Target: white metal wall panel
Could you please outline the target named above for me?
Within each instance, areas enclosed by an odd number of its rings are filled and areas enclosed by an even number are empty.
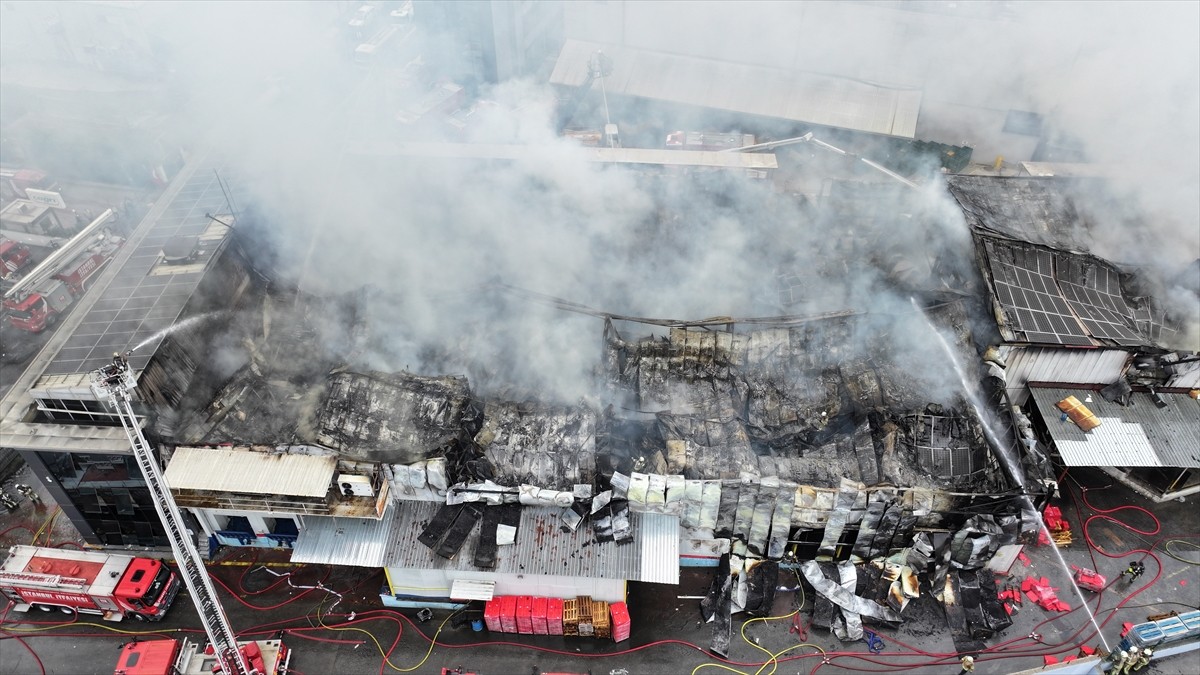
[[[1116,381],[1123,375],[1130,358],[1130,353],[1119,349],[1077,349],[1038,347],[1007,346],[1000,349],[1000,354],[1005,363],[1006,388],[1011,402],[1016,405],[1023,405],[1028,399],[1027,383],[1032,382],[1075,384],[1096,384],[1107,385]]]

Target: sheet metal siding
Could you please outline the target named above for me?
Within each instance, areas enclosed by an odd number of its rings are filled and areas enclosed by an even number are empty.
[[[1177,468],[1200,468],[1200,402],[1185,394],[1163,394],[1167,407],[1159,409],[1148,393],[1140,392],[1132,393],[1132,406],[1123,406],[1107,401],[1096,392],[1076,389],[1033,387],[1031,393],[1060,452],[1067,447],[1076,466],[1118,466],[1122,464],[1099,464],[1101,453],[1125,453],[1129,456],[1144,455],[1137,463],[1126,461],[1124,465],[1155,466],[1154,460],[1144,456],[1147,452],[1143,437],[1147,439],[1161,466]],[[1071,422],[1060,423],[1060,412],[1056,406],[1057,402],[1072,394],[1103,421],[1095,432],[1084,432]],[[1107,423],[1119,427],[1103,434],[1095,433]],[[1132,425],[1139,425],[1142,433],[1138,435]],[[1084,401],[1090,393],[1092,402]]]
[[[677,584],[679,575],[679,555],[680,541],[679,518],[675,515],[651,513],[642,513],[639,518],[640,522],[633,526],[640,529],[638,537],[641,541],[640,564],[641,562],[640,580],[661,583]]]
[[[164,476],[170,487],[177,490],[192,490],[313,497],[325,497],[330,488],[338,459],[331,455],[278,454],[231,448],[180,447],[176,449]]]
[[[856,130],[914,138],[922,95],[920,89],[884,87],[846,78],[766,67],[732,63],[569,39],[565,41],[550,78],[553,84],[577,88],[586,80],[590,57],[598,50],[611,57],[615,71],[603,82],[607,93],[667,101]]]
[[[1200,388],[1200,362],[1192,362],[1176,367],[1180,370],[1166,383],[1166,387],[1177,388],[1196,389]]]
[[[630,521],[634,534],[633,543],[618,546],[615,542],[597,543],[589,523],[582,524],[575,533],[561,531],[560,509],[549,507],[523,507],[516,544],[498,547],[495,567],[487,570],[473,566],[473,551],[479,530],[478,524],[459,553],[451,560],[442,559],[416,539],[441,505],[427,502],[398,502],[398,513],[387,541],[387,554],[383,564],[390,568],[433,569],[616,579],[678,584],[678,517],[673,515],[630,513]],[[665,559],[642,563],[646,553]]]
[[[392,528],[397,511],[396,504],[388,504],[382,519],[346,518],[318,516],[305,516],[290,558],[293,563],[309,563],[377,568],[383,566],[387,549],[388,535]]]
[[[1013,346],[1001,349],[1001,356],[1006,364],[1006,387],[1013,405],[1023,405],[1028,397],[1027,383],[1032,382],[1108,385],[1116,381],[1122,376],[1131,357],[1128,351],[1117,349],[1078,349]]]

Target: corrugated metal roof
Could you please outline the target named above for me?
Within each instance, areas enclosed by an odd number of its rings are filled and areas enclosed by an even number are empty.
[[[337,462],[336,456],[265,452],[243,448],[185,447],[176,449],[163,476],[171,488],[178,490],[193,490],[314,497],[325,497],[331,485]]]
[[[521,509],[521,519],[516,544],[498,547],[495,567],[490,572],[618,579],[677,585],[679,577],[679,523],[677,515],[630,513],[633,542],[622,545],[611,542],[597,542],[589,525],[585,523],[574,532],[562,532],[559,508],[526,506]],[[433,503],[401,501],[392,505],[398,512],[387,538],[384,565],[392,568],[480,571],[473,563],[473,552],[479,529],[478,525],[454,559],[446,560],[418,541],[417,537],[441,505]]]
[[[1031,393],[1059,452],[1067,466],[1161,466],[1177,468],[1200,468],[1200,402],[1185,394],[1160,394],[1167,405],[1160,409],[1146,392],[1131,393],[1131,405],[1123,406],[1108,401],[1096,392],[1078,389],[1031,387]],[[1056,403],[1073,394],[1102,421],[1100,425],[1088,433],[1069,421],[1062,421]]]
[[[1123,374],[1130,358],[1130,353],[1119,349],[1079,349],[1035,347],[1005,346],[999,349],[1001,359],[1005,362],[1006,387],[1013,405],[1023,405],[1028,397],[1027,383],[1032,382],[1071,384],[1094,384],[1107,385],[1117,381]]]
[[[608,93],[639,97],[856,130],[914,138],[923,93],[918,89],[885,87],[847,78],[691,57],[620,46],[604,45],[576,40],[566,40],[558,58],[550,82],[576,88],[586,81],[591,56],[601,50],[612,60],[613,72],[602,83]]]
[[[295,563],[306,563],[353,566],[378,568],[384,565],[388,535],[392,528],[397,509],[395,503],[388,505],[382,518],[378,520],[367,518],[345,518],[318,516],[305,516],[292,552],[291,561]]]

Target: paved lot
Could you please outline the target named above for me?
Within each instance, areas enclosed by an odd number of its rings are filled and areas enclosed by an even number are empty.
[[[703,594],[710,580],[706,570],[685,570],[679,588],[631,583],[629,601],[634,623],[632,639],[622,644],[583,638],[494,635],[447,623],[427,659],[429,640],[448,613],[439,611],[429,623],[418,622],[401,613],[381,609],[378,592],[384,581],[380,571],[359,568],[271,567],[277,574],[293,570],[292,584],[309,587],[319,581],[343,595],[340,601],[325,591],[288,588],[287,581],[261,569],[259,563],[284,560],[280,553],[220,552],[212,574],[243,598],[219,589],[235,630],[269,636],[290,627],[284,641],[296,651],[292,665],[299,674],[381,672],[380,650],[392,650],[390,663],[406,672],[439,674],[441,666],[457,667],[487,675],[541,672],[659,674],[689,673],[702,664],[716,662],[701,650],[709,644],[711,625],[701,624],[697,599],[684,597]],[[1092,520],[1087,530],[1096,543],[1115,558],[1089,554],[1070,494],[1063,492],[1062,508],[1075,534],[1075,543],[1062,551],[1067,563],[1096,569],[1113,580],[1135,555],[1118,555],[1156,543],[1152,556],[1145,557],[1146,575],[1131,584],[1119,579],[1100,595],[1084,591],[1110,645],[1116,645],[1122,621],[1144,622],[1146,615],[1200,605],[1200,567],[1170,558],[1161,543],[1176,536],[1198,543],[1200,517],[1192,504],[1153,505],[1122,488],[1099,489],[1110,482],[1099,472],[1084,472],[1074,476],[1089,489],[1087,499],[1095,509],[1147,506],[1161,522],[1158,532],[1151,517],[1129,508],[1107,514],[1151,534],[1137,534],[1101,517]],[[862,643],[842,644],[825,630],[812,630],[808,641],[830,652],[826,664],[809,648],[797,648],[782,657],[777,673],[852,673],[870,669],[953,674],[959,670],[941,609],[925,595],[904,610],[905,624],[898,630],[880,630],[885,646],[881,654],[869,655]],[[1092,646],[1101,642],[1051,549],[1030,547],[1031,567],[1016,562],[1013,575],[1047,575],[1074,612],[1053,615],[1027,601],[1014,618],[1014,625],[988,643],[995,650],[979,656],[975,672],[984,675],[1013,672],[1042,666],[1045,653],[1061,658],[1074,653],[1083,636]],[[110,630],[186,630],[200,636],[190,600],[183,594],[162,625],[109,625],[19,626],[46,630],[27,639],[50,674],[111,673],[118,645],[132,636]],[[730,656],[733,669],[754,674],[767,656],[760,648],[776,652],[798,643],[786,619],[748,623],[744,633],[757,647],[737,636],[744,621],[735,620]],[[0,641],[0,674],[40,673],[33,657],[12,639]],[[1151,672],[1164,675],[1192,675],[1200,670],[1200,655],[1194,653],[1156,662]],[[798,599],[793,593],[777,595],[776,614],[789,614]],[[1171,550],[1181,557],[1200,561],[1200,552],[1176,543]],[[698,673],[714,675],[728,671],[703,666]],[[1083,518],[1099,513],[1080,503]],[[1069,478],[1066,484],[1078,495],[1078,489]],[[323,630],[321,622],[342,630]],[[1036,631],[1039,641],[1026,637]]]

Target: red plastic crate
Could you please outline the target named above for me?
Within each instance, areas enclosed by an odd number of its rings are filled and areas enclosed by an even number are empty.
[[[501,601],[500,619],[501,621],[501,631],[508,633],[517,633],[516,612],[517,596],[502,596]]]
[[[630,635],[631,622],[626,603],[622,602],[618,602],[610,604],[610,611],[612,622],[612,637],[615,642],[620,642],[628,639]]]
[[[544,635],[548,634],[547,629],[547,598],[543,597],[534,597],[532,603],[532,609],[531,613],[532,619],[532,630],[533,634]]]
[[[489,632],[503,632],[501,617],[503,596],[498,596],[486,602],[484,613],[485,624]]]
[[[523,634],[533,634],[532,612],[533,596],[517,596],[516,603],[516,616],[517,632]]]
[[[557,598],[547,598],[547,608],[546,612],[547,628],[547,634],[552,635],[563,635],[563,599]]]

